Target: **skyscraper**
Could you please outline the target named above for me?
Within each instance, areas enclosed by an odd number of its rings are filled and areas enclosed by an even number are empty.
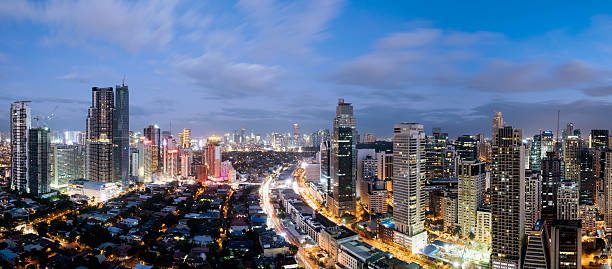
[[[298,123],[294,123],[293,126],[294,132],[293,137],[294,141],[294,145],[297,147],[301,146],[300,140],[301,141],[300,133],[300,129]]]
[[[82,169],[84,162],[81,157],[83,150],[81,145],[53,145],[54,165],[54,179],[52,180],[51,187],[57,189],[66,188],[71,180],[83,178],[83,169]]]
[[[526,170],[525,175],[525,228],[528,229],[533,228],[536,223],[541,217],[541,196],[542,186],[541,188],[542,178],[540,172],[531,170]]]
[[[447,164],[447,160],[445,154],[447,150],[448,134],[446,133],[442,133],[440,128],[432,128],[432,135],[426,137],[426,143],[425,156],[426,168],[425,170],[427,179],[430,180],[431,179],[446,178],[450,176],[446,168]]]
[[[580,176],[581,166],[580,168],[582,142],[580,138],[572,135],[567,137],[563,143],[563,156],[565,168],[565,180],[569,180],[575,182],[580,190]]]
[[[595,129],[591,131],[589,139],[589,147],[592,148],[600,149],[600,150],[609,148],[608,147],[609,139],[609,130]]]
[[[522,130],[508,126],[497,130],[493,139],[492,154],[491,185],[492,238],[492,249],[491,260],[492,268],[518,268],[521,260],[521,243],[524,232],[524,194],[525,188],[524,149],[522,143]]]
[[[50,130],[46,127],[37,127],[29,130],[28,149],[28,168],[29,180],[28,193],[30,193],[38,196],[50,192],[50,178],[49,174],[50,168],[50,161],[49,157],[50,151]]]
[[[555,145],[554,136],[552,131],[543,131],[541,135],[540,147],[541,151],[541,157],[542,159],[546,157],[548,152],[552,152],[555,151]]]
[[[151,141],[151,163],[150,168],[152,173],[154,174],[161,171],[161,154],[160,150],[161,144],[161,137],[160,128],[156,125],[150,125],[145,128],[143,132],[146,140]]]
[[[474,136],[468,135],[459,136],[455,142],[455,150],[459,156],[460,160],[465,160],[469,161],[477,159],[478,155],[477,146],[477,141]]]
[[[346,213],[355,214],[356,199],[356,187],[357,157],[356,144],[357,132],[355,119],[353,115],[353,106],[349,103],[345,103],[343,99],[339,99],[336,111],[336,116],[333,121],[333,131],[331,140],[330,157],[330,165],[331,197],[328,198],[328,207],[334,215],[340,216]]]
[[[557,219],[557,193],[561,178],[561,160],[555,152],[549,152],[546,158],[542,159],[542,205],[541,218],[546,219],[546,225],[551,225],[553,220]]]
[[[426,242],[427,234],[424,229],[425,209],[423,188],[425,183],[425,135],[422,124],[410,123],[403,123],[394,125],[393,150],[393,183],[394,203],[393,218],[395,223],[396,233],[394,237],[395,242],[400,245],[406,247],[415,251],[423,247]]]
[[[127,186],[129,183],[129,106],[129,93],[128,86],[124,85],[117,85],[115,88],[115,109],[113,113],[113,158],[114,180],[116,182],[120,182],[123,186]]]
[[[28,106],[29,101],[18,101],[11,104],[10,113],[11,164],[11,189],[23,193],[28,192],[29,175],[28,172],[28,147],[29,131],[31,127],[31,110],[29,104]]]
[[[191,131],[190,129],[182,129],[184,130],[180,133],[179,134],[179,139],[180,147],[184,149],[187,149],[191,147],[190,135]]]
[[[459,166],[458,173],[458,224],[462,230],[462,235],[469,238],[470,234],[475,235],[477,222],[477,211],[480,205],[484,203],[485,181],[485,167],[484,163],[474,160],[470,161],[462,161]]]
[[[605,227],[607,232],[612,232],[612,151],[606,151],[605,154],[604,182],[604,195],[605,199],[604,200],[605,206],[602,208],[605,208],[604,217]]]
[[[538,220],[533,227],[526,226],[528,228],[526,232],[527,238],[527,242],[526,251],[523,268],[526,269],[536,269],[551,268],[550,253],[550,248],[548,234],[544,220]]]
[[[502,115],[503,114],[499,111],[495,111],[494,113],[494,117],[492,121],[492,137],[494,140],[496,136],[497,138],[497,134],[499,130],[499,129],[504,127],[504,121]]]
[[[220,177],[221,155],[221,151],[220,144],[221,138],[216,136],[212,136],[208,138],[207,143],[206,150],[206,154],[202,154],[206,157],[205,158],[204,162],[207,170],[207,174],[209,177],[213,177],[218,179]]]
[[[87,178],[92,181],[109,182],[113,182],[113,122],[114,100],[113,87],[104,88],[92,87],[92,104],[88,111],[87,122]]]
[[[580,220],[557,220],[552,223],[551,236],[551,260],[552,268],[567,269],[578,269],[582,268],[581,260],[582,254],[582,243],[581,236],[582,238],[581,224]]]
[[[559,184],[557,195],[557,220],[579,220],[579,189],[577,183],[573,181],[564,181]]]
[[[541,169],[541,162],[542,158],[541,153],[541,136],[539,133],[538,135],[534,135],[530,151],[530,169],[534,171],[540,171]]]

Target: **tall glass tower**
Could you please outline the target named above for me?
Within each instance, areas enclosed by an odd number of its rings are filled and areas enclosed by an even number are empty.
[[[331,141],[330,158],[330,171],[331,191],[327,206],[334,215],[341,216],[345,213],[355,214],[356,200],[355,201],[356,181],[356,161],[357,157],[356,148],[356,141],[357,135],[355,119],[353,115],[353,106],[349,103],[345,103],[343,99],[339,99],[333,124],[333,132]]]
[[[114,100],[113,87],[102,88],[92,87],[92,104],[88,111],[87,122],[87,179],[94,181],[107,182],[112,182],[114,178],[113,173],[113,124]]]
[[[125,188],[129,183],[129,103],[129,93],[128,86],[122,84],[121,86],[117,85],[115,89],[115,107],[113,115],[113,162],[114,182],[120,182]]]
[[[10,114],[11,156],[11,189],[23,193],[27,192],[29,175],[28,172],[28,142],[29,136],[28,134],[31,127],[31,110],[29,105],[29,101],[18,101],[12,104],[11,103]]]

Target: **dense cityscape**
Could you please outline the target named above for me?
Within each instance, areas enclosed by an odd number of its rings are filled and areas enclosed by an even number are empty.
[[[244,269],[612,269],[612,121],[607,117],[612,114],[612,1],[445,1],[251,0],[12,0],[0,2],[0,119],[0,269],[166,269],[171,268]]]
[[[248,133],[245,128],[218,136],[203,138],[193,137],[190,129],[182,129],[177,135],[152,123],[141,131],[128,130],[130,101],[128,85],[122,84],[112,88],[93,87],[91,105],[87,112],[86,131],[55,131],[31,115],[31,101],[15,101],[10,108],[10,133],[2,136],[3,178],[0,256],[4,267],[35,268],[148,268],[193,267],[216,268],[439,268],[605,268],[609,263],[609,234],[612,224],[612,155],[609,130],[595,129],[584,133],[570,122],[560,131],[544,131],[531,137],[504,121],[502,111],[492,114],[492,138],[479,134],[468,134],[453,138],[435,126],[430,133],[420,123],[398,123],[393,126],[393,138],[378,139],[374,134],[359,134],[353,105],[340,98],[330,128],[303,134],[298,123],[293,124],[291,133],[276,132],[263,135]]]

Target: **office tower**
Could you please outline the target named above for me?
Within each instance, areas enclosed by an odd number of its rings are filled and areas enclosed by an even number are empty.
[[[504,126],[497,131],[493,141],[492,154],[491,185],[492,238],[492,249],[491,260],[492,268],[518,268],[521,256],[521,243],[524,232],[524,194],[525,186],[524,151],[522,143],[522,130]]]
[[[160,128],[156,125],[149,125],[148,127],[144,128],[143,133],[147,141],[150,141],[151,151],[151,162],[150,166],[151,172],[154,174],[161,171],[161,154],[160,150],[161,142],[161,137]]]
[[[205,156],[205,163],[207,171],[207,175],[216,179],[220,178],[221,153],[221,149],[220,144],[221,140],[220,137],[212,136],[207,139],[206,155],[202,155]]]
[[[139,175],[139,166],[140,168],[139,158],[140,152],[139,152],[137,147],[131,147],[130,150],[130,179],[136,182]]]
[[[353,116],[353,106],[349,103],[345,103],[343,99],[339,99],[338,105],[336,109],[336,116],[333,122],[333,132],[331,140],[330,163],[331,185],[331,199],[328,198],[328,207],[334,215],[340,216],[346,213],[354,214],[356,203],[355,199],[356,171],[356,162],[357,158],[356,145],[356,139],[357,133],[355,120]]]
[[[386,181],[386,188],[390,197],[393,191],[392,187],[393,169],[393,154],[386,152],[380,152],[375,155],[378,161],[378,179]]]
[[[607,232],[612,232],[612,151],[606,151],[605,154],[604,180],[604,202],[603,202],[605,210],[604,213],[604,217],[605,227]]]
[[[427,234],[424,229],[425,209],[423,188],[425,183],[425,135],[422,124],[410,123],[402,123],[394,125],[393,150],[393,181],[394,205],[393,218],[395,223],[395,227],[398,233],[394,237],[396,243],[415,251],[424,246],[426,242]]]
[[[362,194],[367,190],[367,183],[374,182],[378,179],[377,165],[376,154],[374,149],[357,149],[357,175],[356,194],[356,198],[358,199],[362,198]]]
[[[29,175],[28,172],[28,147],[29,131],[31,127],[31,110],[29,105],[29,101],[18,101],[11,104],[10,113],[10,128],[11,150],[11,189],[23,193],[28,192]]]
[[[489,162],[491,158],[491,144],[488,142],[483,134],[477,134],[477,138],[476,136],[477,141],[478,159],[484,162]]]
[[[70,180],[78,179],[83,177],[82,165],[83,161],[81,155],[82,150],[80,145],[59,145],[57,144],[53,146],[54,164],[55,171],[51,186],[52,189],[59,189],[66,188],[68,185]]]
[[[580,220],[557,220],[552,223],[551,234],[551,268],[568,269],[578,269],[582,268],[581,264],[582,248],[582,243],[581,236],[582,238],[581,224]]]
[[[470,135],[463,135],[458,137],[455,141],[455,149],[460,159],[467,161],[476,160],[478,156],[477,145],[477,141],[475,137]]]
[[[426,168],[425,170],[427,179],[447,178],[450,176],[446,168],[445,170],[447,161],[445,155],[447,150],[448,134],[446,133],[442,133],[440,128],[432,128],[432,135],[426,137],[426,143],[425,156]]]
[[[525,173],[525,227],[528,228],[533,227],[536,223],[541,217],[541,204],[542,178],[540,172],[531,170],[526,170]]]
[[[49,157],[50,153],[50,130],[46,127],[37,127],[29,130],[28,149],[28,172],[29,176],[28,193],[30,193],[38,196],[50,192],[50,178],[49,174],[50,168],[50,161]]]
[[[139,150],[140,161],[142,172],[139,171],[139,182],[151,182],[153,178],[155,173],[153,165],[154,159],[154,146],[152,140],[144,139],[141,144]]]
[[[579,189],[577,183],[573,181],[561,181],[558,187],[557,196],[557,220],[575,220],[579,219]]]
[[[191,138],[190,136],[191,130],[186,128],[180,133],[179,134],[179,143],[181,148],[186,149],[190,148],[191,146]]]
[[[191,172],[191,165],[193,160],[193,156],[190,148],[184,148],[180,150],[181,157],[180,155],[180,167],[181,165],[180,171],[181,177],[186,178],[190,176]]]
[[[495,111],[494,113],[494,117],[492,121],[492,139],[494,140],[498,133],[499,129],[504,127],[504,121],[502,115],[503,114],[499,111]]]
[[[554,146],[555,146],[554,136],[552,131],[545,131],[541,133],[541,139],[540,146],[541,152],[540,150],[540,155],[542,159],[546,157],[548,152],[553,152],[555,148]]]
[[[163,171],[167,178],[171,179],[175,179],[178,175],[178,155],[179,149],[177,144],[175,140],[172,135],[168,133],[164,137],[162,142],[163,148]]]
[[[115,88],[115,104],[114,102],[115,109],[113,112],[113,158],[114,180],[116,182],[120,182],[125,188],[129,183],[129,106],[129,93],[128,86],[124,85],[117,85]]]
[[[541,218],[546,220],[546,225],[551,225],[553,220],[557,219],[557,195],[558,189],[561,179],[561,160],[555,152],[549,152],[546,158],[542,159],[542,205]]]
[[[573,136],[567,136],[563,144],[563,157],[565,168],[565,180],[575,181],[580,189],[580,166],[582,142],[580,138]]]
[[[538,220],[534,225],[526,231],[527,241],[526,251],[523,266],[524,269],[546,269],[551,268],[551,264],[550,255],[551,257],[550,248],[548,234],[544,220]]]
[[[92,87],[92,103],[89,109],[86,123],[87,127],[87,179],[100,182],[113,182],[113,123],[114,101],[113,87],[104,88]]]
[[[458,227],[458,197],[457,193],[451,192],[449,191],[444,193],[444,196],[442,201],[443,215],[443,224],[447,231],[452,232]]]
[[[293,126],[294,132],[293,137],[294,141],[294,145],[298,147],[301,145],[300,142],[300,129],[298,124],[296,123],[294,123]]]
[[[602,175],[595,175],[594,166],[594,159],[593,154],[595,150],[583,147],[580,153],[580,184],[581,200],[585,201],[589,200],[594,202],[596,199],[597,188],[596,184],[597,180]]]
[[[462,235],[465,237],[474,237],[477,223],[477,211],[480,205],[484,203],[485,181],[485,164],[479,161],[473,160],[471,161],[462,161],[459,166],[458,177],[458,224],[462,230]]]
[[[589,139],[589,148],[593,148],[597,149],[602,150],[608,149],[609,143],[609,131],[607,130],[595,129],[591,131]]]
[[[538,135],[534,135],[530,151],[530,169],[534,171],[540,171],[541,169],[541,162],[542,158],[541,153],[541,136],[539,133]]]

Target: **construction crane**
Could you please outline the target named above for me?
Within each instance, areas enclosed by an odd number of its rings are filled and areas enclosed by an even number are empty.
[[[36,127],[40,127],[39,122],[42,121],[42,123],[46,126],[48,126],[48,122],[53,119],[55,115],[55,111],[58,109],[59,105],[56,105],[55,107],[47,116],[43,117],[39,115],[33,117],[33,118],[36,122]]]

